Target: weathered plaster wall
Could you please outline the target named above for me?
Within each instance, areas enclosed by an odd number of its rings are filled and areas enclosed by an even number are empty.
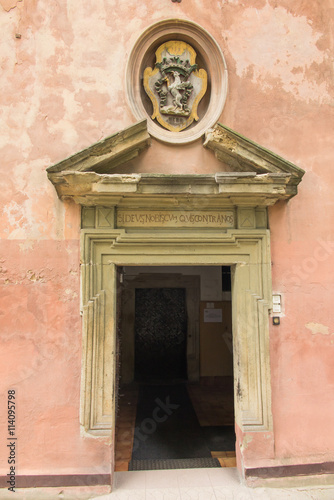
[[[81,330],[79,306],[79,208],[71,204],[60,202],[45,172],[46,167],[135,122],[125,94],[125,75],[127,59],[133,45],[144,29],[158,20],[177,17],[197,22],[217,40],[225,56],[229,73],[229,92],[221,122],[304,168],[306,172],[297,197],[270,209],[270,225],[272,237],[273,289],[283,293],[285,315],[279,327],[271,327],[271,351],[275,452],[269,459],[261,455],[261,443],[255,435],[244,443],[246,465],[312,462],[333,459],[334,371],[332,360],[334,347],[333,276],[334,230],[333,171],[332,167],[334,118],[333,95],[333,4],[331,0],[249,0],[198,0],[173,3],[169,0],[52,1],[0,0],[1,106],[2,129],[0,138],[1,176],[1,368],[1,394],[13,387],[17,388],[19,455],[20,474],[39,473],[108,472],[110,461],[108,440],[80,434],[79,409]],[[224,167],[198,141],[183,148],[164,145],[152,140],[152,146],[129,169],[152,172],[195,173],[214,172]],[[6,450],[0,447],[1,474],[7,473]],[[2,435],[6,432],[4,412],[0,412]]]

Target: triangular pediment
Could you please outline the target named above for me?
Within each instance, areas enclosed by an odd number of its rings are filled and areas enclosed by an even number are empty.
[[[147,130],[147,122],[143,120],[103,140],[47,169],[48,177],[54,185],[61,200],[70,198],[82,205],[116,205],[120,199],[140,200],[159,197],[160,202],[173,199],[177,204],[182,199],[194,199],[194,203],[201,197],[210,195],[213,203],[226,203],[232,205],[268,206],[273,204],[280,199],[288,199],[297,194],[297,187],[304,173],[302,169],[226,127],[218,124],[206,134],[204,146],[214,152],[218,160],[222,161],[231,171],[205,175],[201,174],[149,174],[139,173],[123,174],[117,173],[117,168],[136,157],[150,145],[150,136]]]
[[[69,172],[94,172],[100,174],[109,174],[117,167],[136,157],[150,145],[150,136],[147,130],[147,123],[145,119],[96,143],[84,150],[48,168],[47,171],[50,179],[55,178],[55,174],[59,174]]]
[[[305,171],[267,149],[241,135],[229,128],[218,123],[215,127],[206,133],[204,146],[214,152],[217,159],[229,165],[234,172],[254,172],[259,175],[264,174],[282,174],[291,176],[288,183],[296,185],[299,183]]]

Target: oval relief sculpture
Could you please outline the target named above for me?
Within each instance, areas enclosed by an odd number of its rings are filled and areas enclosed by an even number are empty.
[[[130,106],[137,120],[147,119],[147,126],[149,134],[161,141],[172,144],[185,144],[199,139],[220,120],[227,94],[227,70],[224,57],[219,46],[209,33],[196,23],[180,19],[166,19],[148,27],[137,40],[129,56],[126,77],[127,93]]]
[[[194,121],[198,121],[199,118],[197,112],[198,105],[207,90],[207,72],[203,69],[198,69],[196,62],[196,52],[190,45],[184,42],[172,40],[164,43],[157,50],[155,54],[156,58],[155,68],[147,67],[144,72],[144,78],[143,82],[145,90],[152,102],[153,110],[152,119],[156,119],[161,126],[173,132],[179,132],[187,128]]]

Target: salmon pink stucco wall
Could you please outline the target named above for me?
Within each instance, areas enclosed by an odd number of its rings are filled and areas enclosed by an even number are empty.
[[[334,309],[334,200],[333,137],[334,123],[333,62],[333,2],[329,0],[248,0],[198,0],[175,3],[170,0],[108,0],[102,1],[0,0],[1,114],[0,156],[1,182],[1,269],[0,336],[1,395],[14,387],[17,392],[17,430],[20,474],[108,473],[110,469],[110,438],[87,435],[80,427],[81,328],[80,305],[80,208],[71,202],[61,202],[46,175],[45,168],[136,122],[126,95],[126,66],[131,49],[143,31],[156,22],[172,18],[186,19],[199,24],[215,38],[225,56],[229,78],[229,89],[226,104],[220,119],[222,123],[306,170],[298,195],[288,202],[280,202],[269,210],[271,237],[273,290],[282,294],[284,312],[280,325],[270,327],[274,452],[269,458],[261,452],[262,444],[254,432],[243,444],[244,462],[247,467],[334,461]],[[187,173],[212,173],[224,168],[210,151],[203,148],[201,139],[185,146],[166,145],[152,139],[152,146],[126,167],[127,171],[174,173]],[[7,474],[7,451],[0,446],[0,474]],[[0,412],[1,435],[6,436],[6,413]]]

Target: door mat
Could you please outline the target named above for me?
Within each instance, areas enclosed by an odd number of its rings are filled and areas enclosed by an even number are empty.
[[[165,460],[161,459],[145,460],[131,460],[128,469],[129,471],[150,470],[182,469],[201,468],[220,468],[221,466],[219,460],[215,458],[194,458],[192,459],[169,459]]]

